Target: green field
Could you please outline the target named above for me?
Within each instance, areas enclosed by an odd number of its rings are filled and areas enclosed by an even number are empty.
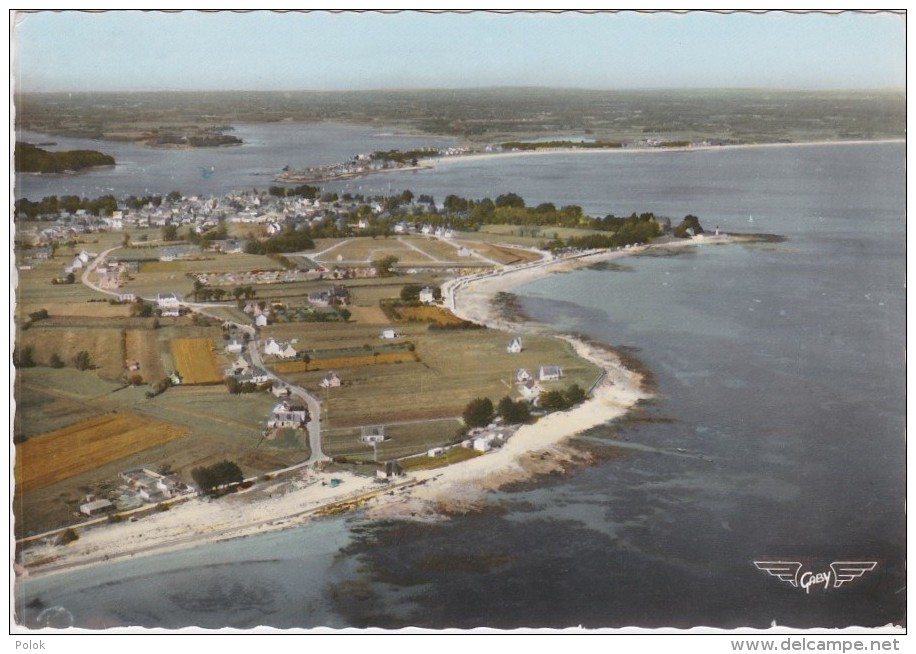
[[[416,347],[420,362],[352,368],[339,372],[344,386],[320,392],[321,399],[326,400],[332,427],[340,427],[460,416],[468,402],[477,397],[488,397],[495,403],[507,394],[515,398],[514,373],[521,366],[534,373],[540,365],[560,365],[564,370],[564,380],[542,384],[546,390],[564,389],[573,382],[588,390],[600,374],[597,367],[578,358],[567,343],[554,338],[530,336],[525,338],[526,350],[519,354],[509,354],[504,351],[510,335],[490,330],[462,330],[430,331],[418,324],[406,326],[414,331],[407,337]],[[323,372],[305,372],[286,375],[289,379],[317,393]]]
[[[463,423],[457,419],[443,419],[411,423],[385,425],[386,440],[377,444],[377,461],[385,461],[400,458],[427,451],[433,447],[453,439]],[[329,456],[361,461],[372,461],[375,456],[372,446],[360,440],[361,430],[357,428],[332,428],[322,430],[322,448]],[[330,421],[333,426],[333,415]]]

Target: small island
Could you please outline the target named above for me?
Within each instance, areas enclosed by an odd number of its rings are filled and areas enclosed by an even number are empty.
[[[54,152],[48,151],[26,142],[16,142],[14,162],[16,172],[39,173],[61,173],[74,172],[89,168],[101,166],[113,166],[116,162],[112,156],[94,150],[77,150]]]

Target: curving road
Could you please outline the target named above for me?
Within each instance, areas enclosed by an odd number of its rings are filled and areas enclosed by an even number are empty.
[[[330,459],[323,452],[321,448],[320,427],[321,408],[319,400],[302,387],[291,383],[269,370],[263,363],[260,354],[256,330],[253,326],[227,321],[251,335],[248,347],[248,351],[251,363],[265,371],[271,379],[282,383],[288,387],[291,393],[303,401],[308,407],[310,420],[307,426],[311,455],[302,465],[308,465]],[[124,246],[116,246],[104,251],[87,265],[80,278],[82,283],[95,291],[116,297],[120,294],[116,291],[111,291],[103,289],[89,280],[89,276],[97,267],[103,261],[114,251]],[[223,319],[206,312],[208,308],[224,306],[232,306],[231,303],[202,303],[182,302],[181,304],[192,311],[206,315],[212,318]],[[141,298],[153,302],[157,298]]]

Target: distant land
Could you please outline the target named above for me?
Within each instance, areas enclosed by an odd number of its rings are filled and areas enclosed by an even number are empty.
[[[806,91],[761,89],[741,90],[584,90],[537,88],[496,88],[488,89],[319,92],[315,91],[267,92],[238,91],[212,92],[28,93],[17,96],[17,127],[62,136],[135,141],[157,146],[200,147],[241,143],[237,137],[225,134],[233,124],[272,122],[338,122],[400,129],[410,133],[455,136],[477,144],[544,138],[556,139],[585,138],[608,142],[634,143],[645,139],[721,144],[776,143],[902,138],[905,134],[905,96],[903,90]]]
[[[116,164],[115,159],[111,156],[94,150],[78,150],[51,152],[25,142],[16,142],[14,165],[16,172],[48,173],[57,173],[74,172],[88,168],[99,166],[111,166]]]

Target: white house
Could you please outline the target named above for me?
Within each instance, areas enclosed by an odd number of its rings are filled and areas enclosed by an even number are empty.
[[[255,325],[259,327],[266,327],[269,323],[268,319],[266,314],[262,313],[255,318]]]
[[[340,378],[332,371],[325,375],[318,384],[323,388],[340,387],[342,382]]]
[[[396,330],[392,328],[386,328],[381,333],[381,338],[386,339],[395,339],[399,336]]]
[[[85,503],[80,506],[80,512],[88,516],[96,515],[114,509],[114,506],[112,502],[106,499],[100,499]]]
[[[523,349],[523,345],[521,337],[516,336],[511,340],[506,349],[508,353],[520,353]]]
[[[484,437],[478,437],[473,440],[473,449],[482,452],[486,452],[493,448],[492,447],[489,439]]]
[[[562,375],[562,370],[559,366],[553,365],[548,366],[541,366],[539,370],[539,381],[556,381],[561,379]]]
[[[282,401],[273,408],[271,417],[267,423],[268,428],[285,427],[299,427],[305,424],[308,420],[309,415],[308,411],[304,405],[292,404],[286,401]]]
[[[179,315],[180,301],[178,296],[174,293],[157,294],[157,304],[162,316],[167,317],[176,317]]]
[[[277,341],[270,337],[265,343],[264,348],[264,353],[267,355],[272,355],[284,359],[296,358],[296,351],[290,343]]]
[[[229,353],[236,354],[241,353],[244,347],[243,343],[237,339],[233,339],[228,342],[225,349]]]
[[[529,380],[518,385],[518,389],[523,398],[529,402],[533,403],[537,401],[541,392],[541,388],[537,381],[533,379],[529,379]]]
[[[365,426],[361,427],[361,433],[360,440],[366,443],[376,443],[385,441],[384,426],[380,425],[374,426]]]
[[[427,287],[422,288],[419,294],[419,302],[427,304],[431,304],[435,303],[435,290],[431,287],[427,286]]]
[[[531,380],[532,378],[531,374],[524,368],[521,368],[516,371],[515,378],[517,383],[525,383]]]
[[[277,397],[288,397],[292,394],[288,386],[280,384],[274,386],[271,390],[272,394]]]

